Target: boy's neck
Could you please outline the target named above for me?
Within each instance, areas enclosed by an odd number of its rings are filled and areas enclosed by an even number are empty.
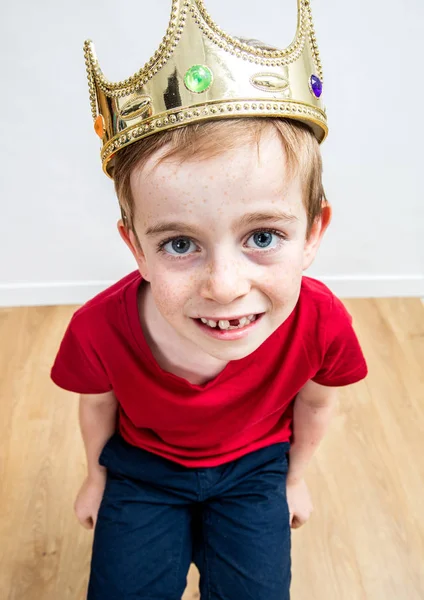
[[[166,371],[183,378],[195,385],[202,385],[214,378],[223,370],[228,363],[203,352],[195,345],[178,334],[161,315],[156,306],[151,292],[151,288],[148,282],[143,281],[139,287],[138,296],[138,310],[141,325],[145,339],[153,355],[160,367]]]

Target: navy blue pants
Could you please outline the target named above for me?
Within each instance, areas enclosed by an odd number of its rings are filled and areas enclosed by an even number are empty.
[[[128,444],[116,433],[107,443],[99,459],[100,464],[107,468],[107,480],[95,530],[88,596],[88,600],[180,600],[186,585],[186,577],[191,561],[196,564],[201,575],[200,588],[202,600],[289,600],[291,575],[289,511],[286,496],[289,443],[279,443],[251,453],[241,458],[217,467],[201,468],[188,468]]]

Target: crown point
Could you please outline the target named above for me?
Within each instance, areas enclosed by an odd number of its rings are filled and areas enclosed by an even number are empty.
[[[207,67],[203,65],[194,65],[188,69],[184,77],[185,86],[186,86],[188,90],[197,93],[201,93],[207,90],[211,86],[213,79],[212,71]]]
[[[323,85],[322,82],[319,77],[315,75],[311,75],[310,80],[310,88],[312,93],[316,98],[320,98],[322,94],[323,89]]]

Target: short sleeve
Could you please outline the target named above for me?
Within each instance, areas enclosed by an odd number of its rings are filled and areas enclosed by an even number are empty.
[[[352,318],[342,303],[337,297],[333,296],[332,306],[327,324],[324,345],[324,355],[320,369],[312,379],[316,383],[327,386],[343,386],[352,384],[365,378],[368,372],[367,365],[358,340],[352,325]]]
[[[84,394],[104,393],[112,389],[108,376],[92,342],[87,321],[76,313],[71,320],[62,340],[51,371],[51,378],[56,385],[69,391]]]

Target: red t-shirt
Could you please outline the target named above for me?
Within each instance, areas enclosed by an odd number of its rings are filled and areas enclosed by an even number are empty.
[[[262,447],[290,440],[293,402],[301,387],[310,379],[325,386],[343,386],[362,380],[367,375],[367,367],[352,325],[352,318],[341,303],[323,283],[308,277],[303,277],[299,299],[290,316],[259,348],[244,358],[230,362],[215,378],[202,385],[195,385],[180,377],[163,370],[156,361],[144,337],[139,318],[137,299],[141,276],[136,270],[83,305],[73,316],[67,329],[51,371],[51,377],[57,385],[69,391],[86,394],[103,393],[113,389],[119,404],[119,432],[127,442],[186,466],[197,467],[214,466],[228,462]]]

